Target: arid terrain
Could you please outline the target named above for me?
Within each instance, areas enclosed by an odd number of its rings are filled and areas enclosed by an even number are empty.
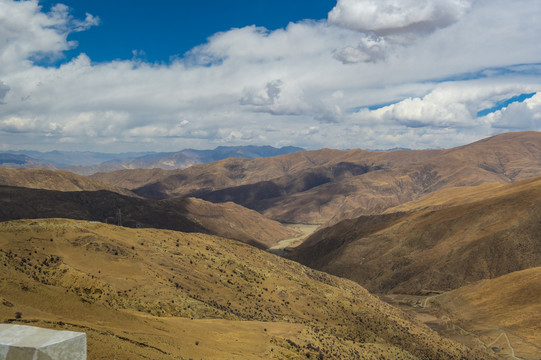
[[[532,178],[508,185],[491,184],[445,190],[434,193],[424,199],[387,210],[384,214],[364,216],[344,221],[316,232],[292,252],[290,257],[308,266],[356,281],[373,292],[418,294],[428,291],[443,291],[452,290],[475,281],[497,277],[511,272],[541,265],[541,244],[538,228],[541,205],[541,178]]]
[[[231,201],[260,212],[268,217],[283,222],[312,224],[335,223],[342,219],[377,213],[441,189],[462,186],[474,186],[489,182],[508,183],[535,176],[541,176],[541,135],[535,131],[503,134],[467,145],[447,150],[432,150],[377,152],[358,150],[343,151],[327,149],[301,152],[264,159],[228,159],[204,165],[196,165],[184,170],[126,170],[115,172],[95,174],[91,178],[119,187],[127,188],[144,197],[160,199],[178,196],[192,196],[215,202]]]
[[[69,191],[91,191],[106,190],[116,192],[128,196],[137,196],[132,192],[121,187],[112,186],[102,182],[91,179],[87,177],[64,171],[40,169],[14,169],[0,168],[0,185],[5,186],[17,187],[46,190]]]
[[[188,198],[167,199],[159,201],[121,195],[117,193],[104,190],[98,191],[57,191],[0,186],[0,220],[48,218],[59,217],[112,223],[132,227],[145,227],[178,230],[186,232],[198,232],[218,235],[245,242],[264,249],[274,246],[281,240],[297,236],[299,232],[267,218],[256,212],[233,203],[214,204],[200,199]]]
[[[87,177],[63,171],[36,169],[0,169],[0,321],[87,332],[91,359],[171,359],[540,359],[539,338],[541,243],[541,132],[506,133],[454,149],[379,152],[323,149],[256,159],[231,158],[181,169],[137,169],[97,174]]]
[[[540,358],[541,350],[541,304],[539,300],[541,280],[541,268],[537,267],[511,273],[491,280],[482,280],[449,292],[424,296],[398,295],[385,295],[381,297],[394,305],[400,307],[442,334],[480,350],[484,349],[494,352],[497,357],[503,359],[523,359],[534,360]]]
[[[381,358],[430,359],[491,358],[441,336],[427,327],[408,320],[404,313],[378,300],[357,284],[316,271],[241,243],[207,235],[148,229],[131,229],[98,223],[57,219],[12,221],[0,223],[0,258],[3,276],[0,283],[0,315],[5,322],[81,330],[88,334],[89,359],[107,359],[113,354],[116,359],[173,359],[204,358],[228,359],[289,358],[376,359]]]

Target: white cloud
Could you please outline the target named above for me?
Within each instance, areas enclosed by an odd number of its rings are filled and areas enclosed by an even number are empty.
[[[29,118],[25,118],[14,116],[1,120],[0,123],[0,130],[10,133],[23,133],[31,131],[35,129],[36,125],[34,120]]]
[[[489,114],[486,117],[493,127],[496,128],[508,130],[530,130],[541,131],[541,92],[522,102],[514,102],[503,108],[502,109]]]
[[[520,72],[513,65],[539,62],[541,51],[536,45],[541,28],[541,10],[537,0],[519,0],[513,4],[500,0],[455,1],[339,1],[329,15],[329,21],[304,21],[273,31],[253,26],[218,33],[186,55],[167,64],[148,64],[138,49],[132,60],[95,63],[83,53],[58,67],[43,67],[31,61],[37,56],[57,57],[77,45],[67,40],[68,33],[84,30],[99,23],[97,18],[88,14],[84,20],[75,20],[64,6],[57,6],[48,14],[42,12],[37,1],[0,0],[0,33],[5,40],[0,46],[0,140],[19,148],[53,149],[60,140],[69,148],[92,149],[99,143],[101,150],[117,151],[140,150],[171,150],[188,147],[207,148],[217,144],[248,144],[295,145],[311,148],[324,147],[369,148],[452,146],[508,129],[538,128],[540,107],[533,104],[535,97],[479,119],[477,112],[518,94],[540,91],[541,73],[533,67],[524,66]],[[376,104],[388,104],[374,110],[366,109]],[[436,81],[453,77],[463,81]]]
[[[470,1],[466,0],[338,0],[337,4],[328,15],[329,23],[341,26],[362,32],[373,32],[379,35],[386,35],[416,33],[426,34],[450,25],[460,19],[470,7]]]
[[[275,103],[279,96],[281,91],[281,87],[284,83],[278,79],[267,83],[264,88],[260,89],[250,87],[243,89],[243,95],[239,102],[243,105],[251,105],[258,106],[271,105]]]
[[[465,130],[469,128],[496,125],[495,115],[479,118],[477,115],[480,111],[493,106],[498,102],[528,92],[541,90],[541,85],[516,86],[511,84],[503,85],[496,85],[492,83],[478,83],[474,85],[464,82],[460,83],[444,83],[437,86],[433,91],[422,97],[408,98],[396,103],[373,110],[362,109],[353,116],[360,121],[403,125],[410,128],[420,128],[424,127],[439,128],[452,128]],[[527,107],[529,111],[539,111],[538,107],[532,105],[535,101],[535,97],[517,106],[518,108]],[[515,113],[513,117],[519,114]]]
[[[351,64],[363,62],[377,62],[385,59],[388,49],[388,45],[384,38],[366,37],[361,39],[357,46],[348,46],[336,51],[334,55],[335,58],[345,64]]]
[[[470,0],[339,0],[328,16],[329,23],[362,33],[357,44],[344,47],[336,52],[335,58],[346,64],[365,62],[376,62],[384,60],[388,53],[393,51],[397,46],[412,44],[421,37],[432,33],[441,28],[445,28],[462,18],[470,7]]]
[[[0,74],[17,70],[24,66],[29,66],[31,58],[42,58],[46,57],[55,58],[61,57],[63,51],[68,50],[76,46],[76,42],[67,40],[68,33],[75,31],[83,31],[99,23],[99,18],[86,14],[85,20],[74,19],[69,13],[69,8],[61,4],[54,6],[48,14],[42,12],[37,0],[20,1],[0,0],[0,33],[3,39],[0,43],[0,64],[1,62]]]

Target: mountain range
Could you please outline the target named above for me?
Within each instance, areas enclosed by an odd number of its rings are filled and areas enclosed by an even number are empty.
[[[269,157],[301,151],[305,149],[291,146],[279,148],[268,146],[220,146],[212,150],[203,150],[187,149],[176,152],[160,152],[122,153],[118,154],[91,152],[59,151],[44,152],[32,151],[7,151],[0,154],[0,166],[8,168],[17,168],[21,169],[38,168],[64,170],[83,175],[88,175],[98,172],[104,172],[125,169],[150,169],[154,168],[171,169],[183,169],[193,165],[216,161],[232,157],[247,158],[254,158]]]
[[[127,169],[84,176],[65,171],[37,169],[0,169],[0,266],[5,266],[0,289],[0,315],[3,321],[88,331],[93,357],[100,358],[114,350],[116,358],[207,358],[442,359],[539,358],[539,293],[541,194],[541,132],[505,133],[453,149],[377,151],[321,149],[264,157],[228,158],[177,169]],[[162,161],[166,157],[146,154],[140,164]],[[185,155],[172,156],[169,160],[180,167]],[[316,229],[306,239],[298,229]],[[103,317],[90,315],[98,310],[108,314]],[[367,291],[394,305],[382,302]],[[14,313],[28,314],[13,318]]]
[[[487,184],[474,187],[461,187],[442,190],[415,202],[407,203],[377,215],[368,215],[342,221],[335,225],[319,230],[291,252],[290,257],[308,266],[354,280],[373,292],[419,294],[429,291],[448,291],[482,279],[489,279],[516,271],[541,265],[541,239],[538,228],[541,217],[541,178],[537,177],[510,184]]]
[[[507,183],[535,176],[541,176],[541,137],[535,131],[503,134],[467,145],[446,150],[428,150],[377,152],[358,150],[343,151],[327,149],[301,152],[268,158],[254,159],[228,159],[207,164],[192,166],[183,170],[138,169],[94,174],[90,178],[117,186],[127,188],[143,197],[159,199],[181,196],[191,196],[214,202],[230,201],[255,210],[270,218],[281,222],[315,224],[331,224],[347,218],[380,213],[386,209],[421,197],[435,191],[446,188],[477,185],[489,182]]]
[[[19,219],[52,218],[56,217],[97,221],[113,223],[131,227],[150,227],[177,230],[188,232],[200,232],[218,235],[246,242],[261,248],[270,248],[282,240],[299,236],[299,232],[263,216],[256,212],[233,203],[216,204],[194,198],[184,198],[168,199],[160,201],[144,199],[128,190],[110,185],[70,172],[39,169],[27,169],[21,170],[0,168],[0,221]]]

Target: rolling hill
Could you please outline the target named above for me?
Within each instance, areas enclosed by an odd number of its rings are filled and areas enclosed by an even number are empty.
[[[245,242],[264,249],[275,245],[281,240],[295,237],[299,235],[297,231],[266,218],[256,212],[232,203],[216,204],[193,198],[185,199],[181,198],[158,201],[135,198],[104,190],[96,191],[57,191],[0,186],[0,221],[20,219],[52,218],[57,217],[114,223],[130,227],[148,227],[214,234]]]
[[[430,150],[420,151],[371,152],[360,150],[345,151],[326,149],[322,149],[263,159],[228,159],[213,163],[193,166],[184,170],[128,170],[103,174],[95,174],[90,177],[116,186],[123,186],[144,197],[159,199],[181,196],[192,196],[215,202],[231,201],[256,210],[282,222],[307,223],[320,223],[335,215],[346,199],[354,196],[358,190],[346,184],[348,180],[372,173],[384,174],[384,169],[391,167],[394,160],[407,165],[429,157],[437,152]],[[382,194],[378,193],[376,197],[380,198]],[[276,215],[285,212],[285,216]]]
[[[302,152],[263,159],[229,159],[208,164],[193,166],[184,170],[129,170],[104,174],[94,174],[92,178],[117,186],[125,187],[144,197],[159,199],[181,196],[192,196],[215,202],[231,201],[256,210],[270,218],[283,222],[315,224],[336,223],[343,219],[379,213],[387,209],[419,198],[437,190],[460,186],[474,186],[489,182],[509,183],[535,176],[541,176],[541,132],[519,132],[502,134],[467,145],[447,150],[431,150],[376,152],[357,150],[343,151],[326,149]]]
[[[354,280],[373,292],[417,294],[429,291],[445,291],[454,289],[482,279],[493,278],[520,270],[541,265],[541,238],[537,227],[541,219],[541,178],[537,177],[506,185],[494,184],[443,190],[418,201],[390,209],[384,214],[363,216],[342,221],[335,225],[316,232],[292,252],[290,257],[308,266]]]
[[[88,355],[90,359],[115,358],[119,360],[204,358],[209,359],[243,359],[284,358],[363,359],[398,358],[407,359],[489,359],[489,356],[439,336],[429,328],[404,318],[404,313],[382,302],[355,283],[322,273],[238,242],[201,234],[190,234],[154,229],[131,229],[98,223],[56,219],[24,220],[0,223],[0,318],[2,322],[85,331],[88,338]]]
[[[90,191],[107,190],[128,196],[137,197],[133,192],[120,187],[110,185],[106,183],[91,179],[87,177],[64,171],[40,169],[14,169],[0,168],[0,185],[4,186],[19,187],[38,189],[64,191]]]
[[[473,334],[485,344],[501,356],[507,358],[538,359],[541,352],[541,268],[537,267],[508,274],[494,279],[477,282],[447,293],[433,297],[428,302],[429,310],[433,309],[442,315],[450,322]]]

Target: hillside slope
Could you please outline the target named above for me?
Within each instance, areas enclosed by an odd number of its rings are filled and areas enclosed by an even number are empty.
[[[0,185],[6,186],[39,189],[63,191],[91,191],[106,190],[129,196],[137,196],[124,188],[112,185],[83,176],[64,171],[40,169],[14,169],[0,168]]]
[[[281,224],[266,218],[256,212],[232,203],[214,204],[198,199],[169,199],[160,201],[139,199],[103,190],[99,191],[78,191],[70,192],[8,187],[0,186],[0,221],[19,219],[52,218],[57,217],[115,223],[130,227],[148,227],[214,234],[241,241],[266,249],[275,245],[282,240],[299,236],[298,232]]]
[[[467,145],[447,150],[433,150],[374,152],[359,150],[342,151],[326,149],[302,152],[265,159],[231,159],[175,171],[136,170],[93,175],[94,179],[131,189],[141,196],[158,199],[179,196],[192,196],[215,202],[231,201],[256,210],[271,218],[283,222],[320,224],[328,222],[334,224],[344,219],[377,213],[442,189],[459,186],[474,186],[489,182],[508,183],[541,175],[541,132],[519,132],[502,134]]]
[[[514,272],[491,280],[478,282],[432,298],[428,304],[432,307],[436,307],[439,313],[442,309],[453,322],[475,334],[485,343],[495,348],[499,354],[509,357],[515,356],[524,359],[538,359],[541,351],[541,266],[517,272]]]
[[[515,271],[541,265],[541,236],[538,225],[541,220],[541,177],[505,185],[488,185],[437,192],[417,202],[404,205],[381,215],[364,216],[344,221],[314,233],[289,256],[308,266],[351,279],[366,287],[371,291],[415,294],[430,290],[444,291],[454,289],[478,280],[500,276]]]
[[[395,358],[412,359],[482,359],[488,357],[439,336],[427,327],[406,320],[402,312],[378,300],[357,284],[306,268],[298,264],[237,242],[200,234],[189,234],[153,229],[128,229],[104,224],[51,219],[47,220],[26,220],[0,223],[0,263],[3,269],[0,276],[0,317],[3,322],[28,323],[40,326],[83,330],[87,333],[89,358],[144,359],[185,359],[189,358],[234,359],[290,358],[359,359]]]

